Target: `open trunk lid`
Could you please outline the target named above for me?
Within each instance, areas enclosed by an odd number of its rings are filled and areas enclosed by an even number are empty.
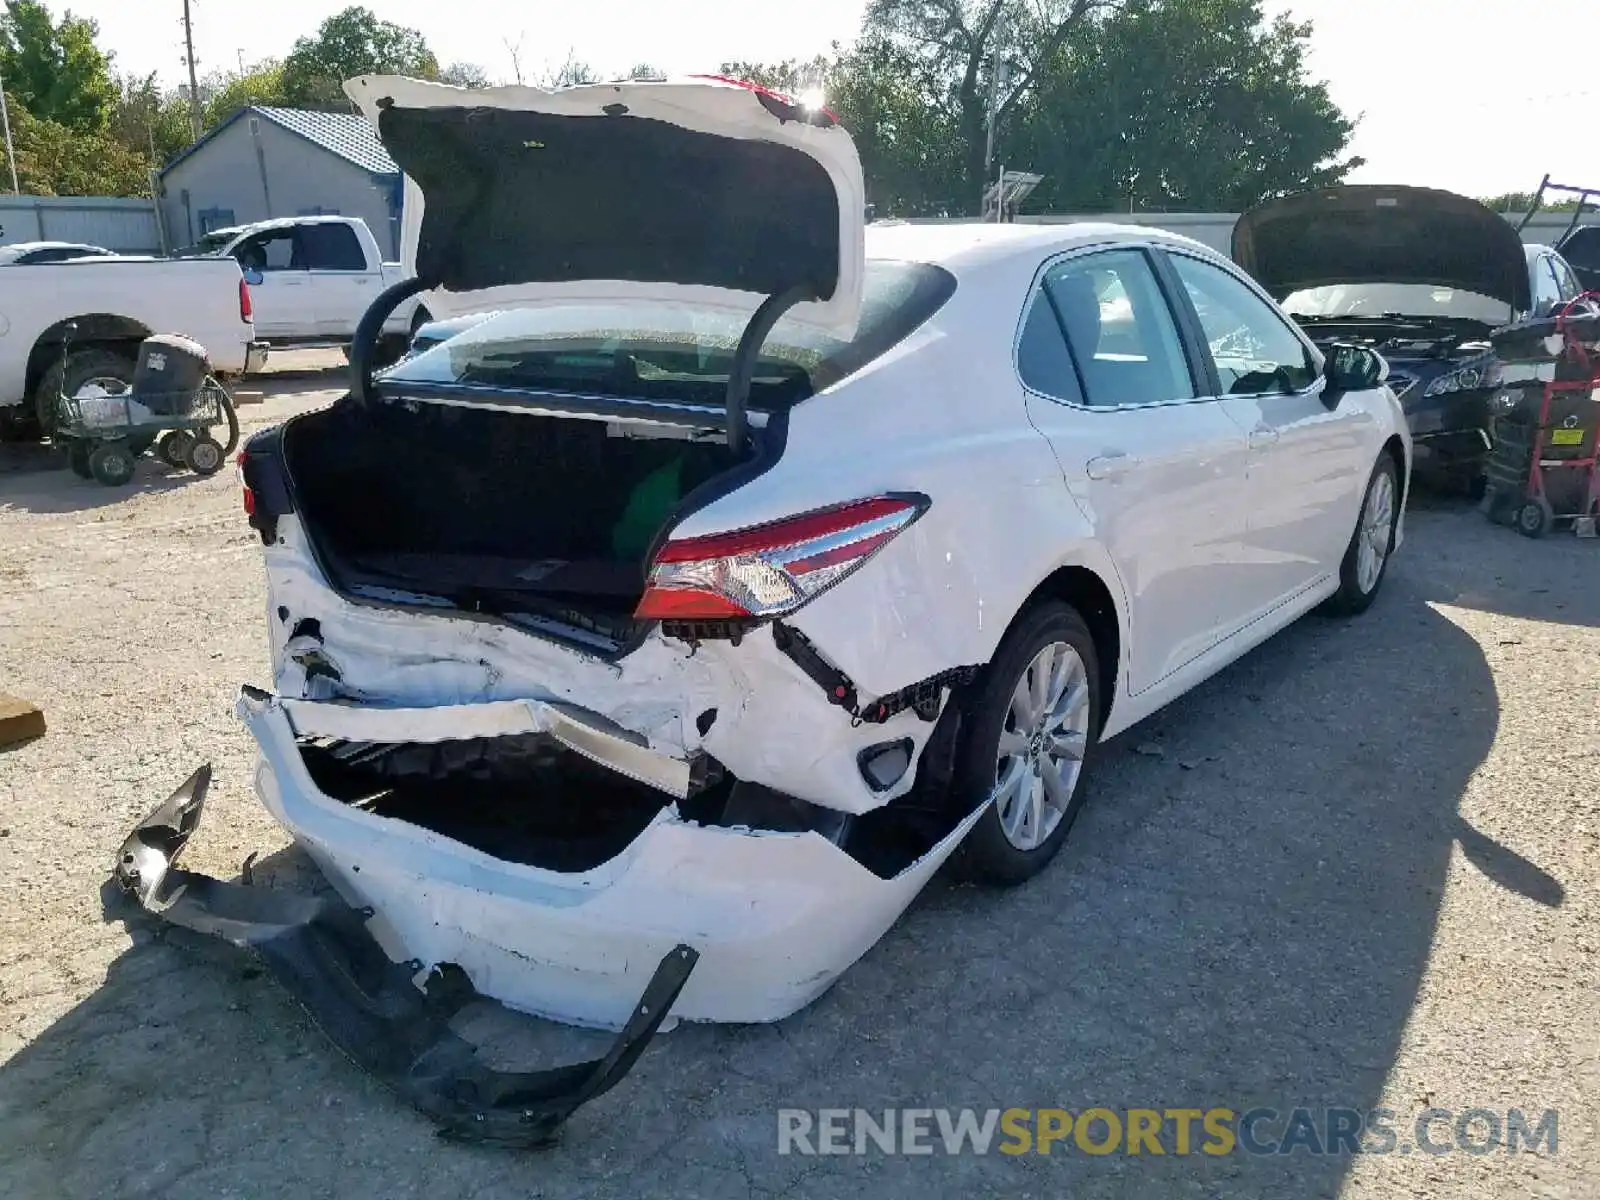
[[[865,197],[860,162],[851,138],[828,114],[758,88],[718,79],[585,85],[554,90],[518,86],[473,90],[391,76],[361,76],[348,82],[346,92],[367,116],[406,177],[402,253],[404,266],[440,290],[428,300],[435,317],[557,298],[572,285],[610,281],[610,294],[626,294],[628,284],[655,298],[666,287],[744,294],[751,312],[767,297],[802,288],[806,301],[793,316],[849,335],[859,310],[864,256]]]
[[[1266,203],[1242,215],[1233,229],[1232,258],[1280,301],[1296,291],[1338,284],[1417,284],[1464,290],[1504,302],[1520,313],[1531,307],[1528,273],[1521,239],[1507,221],[1475,200],[1446,191],[1413,187],[1351,185],[1296,194]]]

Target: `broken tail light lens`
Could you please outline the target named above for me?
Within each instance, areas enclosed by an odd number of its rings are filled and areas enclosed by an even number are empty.
[[[791,613],[859,568],[924,513],[930,501],[919,495],[886,495],[840,505],[736,532],[668,541],[654,557],[645,591],[635,611],[635,618],[649,620],[709,620],[768,619]]]

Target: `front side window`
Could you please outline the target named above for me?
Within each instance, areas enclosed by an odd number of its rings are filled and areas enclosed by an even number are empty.
[[[1115,407],[1171,402],[1197,395],[1173,317],[1145,254],[1137,249],[1098,252],[1061,261],[1046,269],[1030,307],[1019,350],[1019,369],[1028,385],[1048,395],[1094,407]],[[1069,347],[1073,376],[1066,374],[1050,333],[1051,322]]]
[[[303,269],[303,264],[298,261],[295,251],[295,236],[293,230],[286,229],[257,236],[242,244],[235,254],[243,270],[276,271]]]
[[[1211,263],[1175,253],[1169,258],[1198,316],[1224,395],[1256,395],[1280,392],[1298,392],[1310,387],[1318,376],[1315,363],[1306,347],[1268,303],[1227,271]]]
[[[1572,300],[1582,293],[1582,288],[1568,264],[1564,260],[1552,258],[1551,262],[1557,277],[1558,287],[1563,300]]]
[[[1561,303],[1561,291],[1548,256],[1541,256],[1536,263],[1534,271],[1534,301],[1535,311],[1542,313],[1547,312]]]

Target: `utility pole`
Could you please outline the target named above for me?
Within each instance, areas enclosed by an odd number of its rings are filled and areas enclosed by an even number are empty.
[[[201,102],[198,89],[197,69],[194,51],[191,9],[191,0],[183,0],[183,17],[187,63],[190,87],[191,122],[193,138],[198,141],[201,136],[203,126]]]
[[[3,78],[0,78],[0,122],[3,122],[5,142],[10,171],[12,193],[20,196],[20,191],[9,119],[8,107],[5,96]]]

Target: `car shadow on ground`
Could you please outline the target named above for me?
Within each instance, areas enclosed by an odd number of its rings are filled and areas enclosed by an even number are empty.
[[[1002,893],[936,881],[900,923],[820,1001],[776,1026],[682,1027],[659,1038],[628,1079],[576,1115],[562,1146],[540,1157],[438,1143],[425,1121],[337,1056],[280,990],[228,947],[184,934],[158,937],[141,928],[103,986],[0,1069],[0,1159],[16,1163],[23,1195],[323,1194],[340,1181],[362,1194],[523,1195],[535,1179],[544,1200],[581,1195],[815,1196],[984,1195],[1334,1197],[1351,1163],[1347,1156],[1178,1154],[1169,1127],[1163,1155],[999,1155],[816,1158],[778,1155],[777,1111],[786,1108],[1228,1108],[1369,1108],[1377,1104],[1425,970],[1454,843],[1506,887],[1558,904],[1561,884],[1463,824],[1457,805],[1494,739],[1500,712],[1490,670],[1476,641],[1433,606],[1441,584],[1425,564],[1399,561],[1375,610],[1352,622],[1310,617],[1101,751],[1092,800],[1057,864],[1027,887]],[[540,1023],[496,1010],[471,1020],[495,1065],[529,1067],[555,1040]],[[256,869],[273,886],[305,887],[316,876],[301,854],[287,850]],[[563,1058],[590,1057],[590,1036]]]

